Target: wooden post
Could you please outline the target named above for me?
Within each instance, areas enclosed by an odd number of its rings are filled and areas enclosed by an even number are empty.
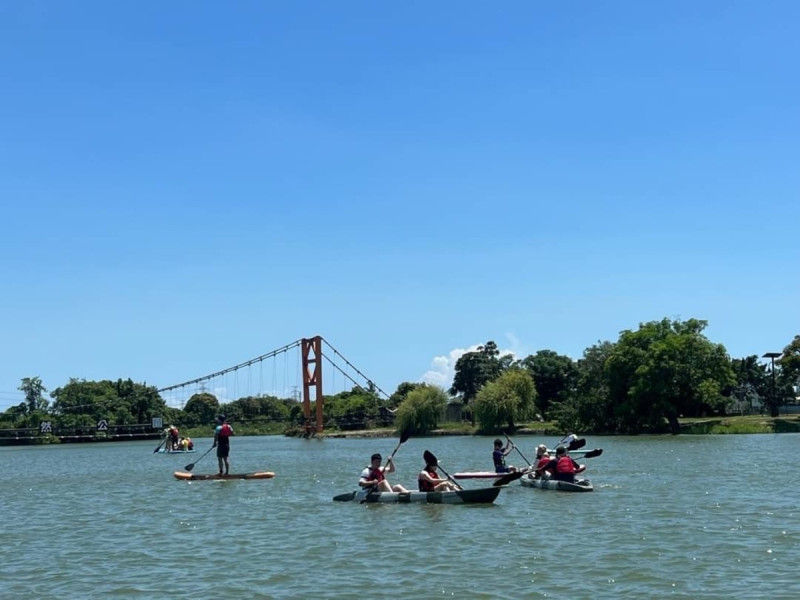
[[[301,345],[303,380],[303,409],[305,420],[306,435],[311,435],[311,387],[314,386],[316,407],[316,420],[315,433],[320,435],[323,431],[323,410],[324,404],[322,388],[322,339],[320,335],[309,339],[305,338],[301,339]]]

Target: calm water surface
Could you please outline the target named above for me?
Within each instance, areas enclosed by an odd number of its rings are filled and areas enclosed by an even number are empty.
[[[523,488],[515,481],[491,506],[365,505],[331,502],[332,496],[352,490],[372,451],[389,455],[397,440],[301,440],[275,436],[232,439],[232,471],[275,470],[275,480],[179,483],[171,473],[200,458],[211,440],[195,440],[200,452],[186,456],[153,454],[154,442],[0,448],[0,506],[5,540],[0,551],[1,598],[327,598],[415,596],[421,598],[463,597],[486,598],[800,598],[800,485],[793,466],[800,447],[800,434],[763,435],[588,438],[586,448],[603,447],[603,456],[585,461],[597,492],[588,494],[569,494]],[[412,486],[425,448],[434,452],[447,472],[490,468],[492,437],[434,437],[409,440],[397,453],[398,471],[390,481]],[[536,443],[558,440],[521,437],[515,440],[530,459]],[[194,468],[195,474],[215,471],[213,451]]]

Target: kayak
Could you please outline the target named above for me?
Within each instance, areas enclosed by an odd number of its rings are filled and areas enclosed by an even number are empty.
[[[503,476],[510,474],[508,473],[498,473],[491,471],[480,471],[476,472],[457,472],[452,476],[456,479],[496,479]]]
[[[162,448],[162,449],[158,450],[158,453],[173,454],[178,454],[195,453],[196,451],[195,449],[189,450],[168,450]]]
[[[242,479],[270,479],[275,476],[275,472],[262,472],[246,473],[222,475],[218,474],[194,474],[187,472],[177,471],[173,473],[175,478],[181,480],[219,480]]]
[[[372,493],[365,491],[355,491],[345,494],[334,496],[333,501],[352,501],[368,503],[421,503],[444,504],[486,504],[494,502],[503,486],[464,490],[439,492],[386,492]]]
[[[587,479],[577,479],[574,483],[549,479],[536,479],[530,474],[520,479],[522,485],[526,487],[549,490],[569,492],[590,492],[594,491],[593,484]]]

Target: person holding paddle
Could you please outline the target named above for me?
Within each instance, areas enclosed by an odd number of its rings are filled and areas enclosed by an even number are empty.
[[[565,446],[559,446],[556,450],[556,456],[547,463],[543,469],[537,468],[537,473],[546,470],[551,473],[551,479],[573,483],[575,482],[575,474],[585,471],[585,465],[580,465],[569,456]]]
[[[511,473],[516,472],[516,468],[512,466],[507,466],[505,462],[505,458],[515,447],[513,443],[509,440],[505,448],[503,448],[502,440],[498,439],[494,440],[493,460],[496,473]]]
[[[219,471],[219,475],[229,475],[229,469],[230,438],[234,433],[232,428],[226,421],[226,416],[223,414],[218,417],[219,423],[215,429],[214,440],[212,448],[216,447],[218,460]]]
[[[437,469],[438,464],[433,456],[426,453],[424,456],[426,462],[425,467],[418,475],[418,485],[419,491],[428,492],[435,492],[454,491],[460,489],[446,479],[441,479],[438,474]]]
[[[377,453],[371,456],[371,465],[367,467],[362,471],[358,484],[362,488],[371,488],[370,492],[408,492],[402,485],[392,486],[385,477],[385,473],[391,473],[395,472],[395,467],[392,456],[389,458],[385,467],[381,465],[382,459],[381,454]]]

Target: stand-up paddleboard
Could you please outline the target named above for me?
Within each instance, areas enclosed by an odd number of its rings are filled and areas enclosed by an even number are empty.
[[[174,477],[179,480],[190,480],[194,481],[205,480],[222,480],[245,479],[270,479],[275,476],[275,472],[262,472],[246,473],[222,475],[218,474],[193,474],[189,472],[179,471],[174,472]]]

